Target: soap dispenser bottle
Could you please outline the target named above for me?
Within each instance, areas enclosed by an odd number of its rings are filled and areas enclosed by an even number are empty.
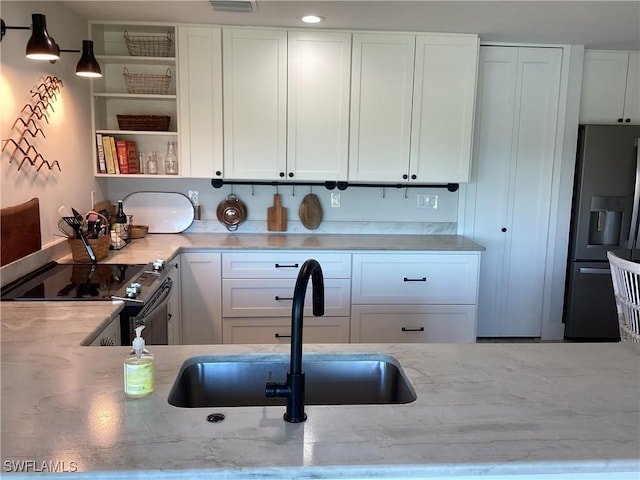
[[[125,396],[129,398],[140,398],[150,394],[154,391],[155,386],[154,375],[154,356],[145,349],[145,342],[141,335],[144,325],[135,328],[136,335],[132,343],[133,351],[125,358],[124,365],[124,388]]]

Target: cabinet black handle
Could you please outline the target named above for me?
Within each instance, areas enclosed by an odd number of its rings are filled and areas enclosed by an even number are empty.
[[[274,337],[277,338],[291,338],[291,335],[284,335],[277,333],[275,333]]]
[[[425,330],[424,327],[414,328],[402,327],[401,331],[402,330],[404,332],[422,332]]]
[[[280,172],[279,175],[281,177],[285,177],[285,173],[284,172]]]
[[[285,301],[285,300],[289,301],[293,300],[293,297],[281,297],[277,295],[275,297],[276,302],[277,301],[281,301],[281,300]]]
[[[626,124],[627,123],[630,123],[631,119],[629,118],[625,119]]]
[[[416,178],[417,180],[417,175],[413,174],[412,176],[411,174],[411,179],[415,180]]]
[[[405,174],[401,177],[406,180],[407,178],[408,180],[408,175],[406,174]]]
[[[501,232],[507,232],[507,228],[506,227],[502,227],[501,230]]]
[[[294,177],[294,173],[293,172],[289,172],[288,176],[291,178]]]
[[[618,121],[620,123],[624,122],[623,121],[623,118],[618,118],[617,122]]]
[[[404,277],[404,282],[426,282],[426,277],[416,278],[412,278]]]
[[[215,172],[216,177],[217,176],[221,176],[222,174],[222,172],[218,170],[218,171]]]
[[[280,264],[276,263],[275,266],[275,268],[298,268],[299,266],[299,264],[298,263],[292,264],[286,265],[288,264]]]

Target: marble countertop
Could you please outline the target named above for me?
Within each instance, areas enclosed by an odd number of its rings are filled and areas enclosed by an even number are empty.
[[[123,396],[122,366],[128,347],[80,347],[92,332],[107,323],[123,305],[117,302],[2,302],[1,306],[2,370],[2,472],[23,468],[31,472],[53,467],[81,472],[75,477],[130,478],[130,469],[147,478],[470,478],[487,475],[551,475],[547,478],[577,479],[596,471],[610,476],[589,478],[637,478],[640,471],[640,348],[626,344],[573,344],[551,343],[511,344],[395,344],[305,345],[305,353],[342,352],[385,353],[398,358],[417,392],[417,401],[405,405],[307,406],[308,420],[300,425],[283,422],[284,407],[178,408],[167,403],[168,394],[183,362],[191,356],[288,353],[284,345],[151,346],[156,360],[156,391],[149,397],[130,401]],[[224,422],[207,423],[206,416],[216,410],[226,414]]]
[[[151,234],[141,239],[136,239],[121,250],[110,252],[107,258],[103,259],[100,263],[142,263],[161,258],[167,259],[181,251],[209,249],[230,250],[244,249],[249,250],[337,250],[360,251],[407,251],[418,252],[441,251],[456,251],[473,252],[484,251],[484,247],[463,236],[455,235],[389,235],[371,234],[367,235],[309,234],[288,234],[276,233],[270,234],[246,233],[242,234],[204,233],[185,233],[181,234]],[[66,262],[72,262],[70,254],[60,260]]]

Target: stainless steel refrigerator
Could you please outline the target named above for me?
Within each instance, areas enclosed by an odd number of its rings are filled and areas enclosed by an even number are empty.
[[[638,145],[640,137],[640,125],[580,125],[578,140],[578,152],[574,187],[564,311],[565,337],[569,339],[592,341],[619,341],[618,322],[609,265],[606,256],[608,250],[615,251],[618,256],[635,261],[640,261],[638,222],[640,203],[640,159]]]

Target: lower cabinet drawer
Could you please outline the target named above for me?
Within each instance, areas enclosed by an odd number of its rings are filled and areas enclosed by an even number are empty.
[[[354,305],[352,309],[351,326],[351,343],[475,343],[476,337],[476,307],[472,305]]]
[[[290,344],[291,322],[290,317],[274,317],[272,318],[223,318],[223,344]],[[304,317],[303,343],[349,343],[349,317]]]
[[[223,317],[267,317],[290,316],[291,312],[295,279],[223,279],[222,283],[223,311]],[[350,279],[324,279],[325,316],[349,316],[350,310]],[[312,282],[310,281],[306,292],[304,313],[307,317],[312,315]]]

